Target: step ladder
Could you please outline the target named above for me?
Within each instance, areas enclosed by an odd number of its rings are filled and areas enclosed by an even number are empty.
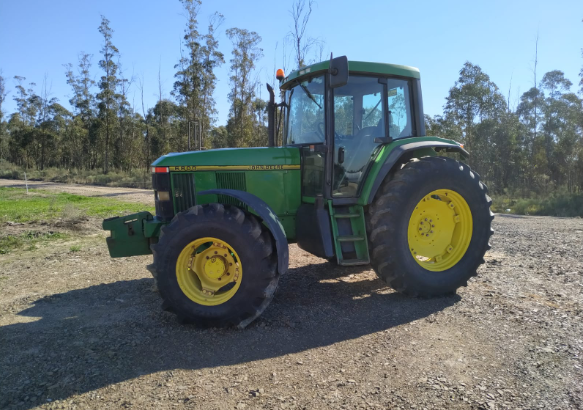
[[[370,263],[368,244],[363,207],[355,205],[353,206],[344,206],[334,207],[330,200],[329,206],[334,242],[335,251],[338,264],[345,266],[365,265]],[[342,243],[352,243],[357,258],[345,259],[342,247]],[[339,234],[339,225],[340,220],[350,220],[350,233],[346,232]]]

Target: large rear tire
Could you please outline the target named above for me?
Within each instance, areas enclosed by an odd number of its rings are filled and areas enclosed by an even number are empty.
[[[260,223],[256,217],[234,206],[218,204],[199,205],[179,214],[166,226],[162,228],[158,243],[152,246],[154,261],[151,269],[163,300],[163,308],[176,314],[180,323],[190,323],[203,327],[246,326],[261,314],[273,298],[278,282],[277,259],[273,239],[268,229]]]
[[[487,193],[487,188],[480,180],[479,176],[464,163],[445,157],[424,157],[420,159],[413,159],[383,182],[367,214],[367,229],[369,237],[371,263],[377,275],[397,291],[413,296],[437,296],[455,293],[458,288],[466,285],[469,278],[476,275],[478,267],[484,262],[483,256],[490,247],[488,241],[493,232],[491,225],[494,215],[490,210],[491,200]]]

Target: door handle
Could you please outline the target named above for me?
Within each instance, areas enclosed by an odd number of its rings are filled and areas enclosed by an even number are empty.
[[[344,162],[345,156],[345,151],[344,147],[339,147],[338,152],[338,163],[341,164]]]

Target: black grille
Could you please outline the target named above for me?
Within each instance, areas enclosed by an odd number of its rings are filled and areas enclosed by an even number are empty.
[[[187,210],[195,205],[195,192],[194,173],[173,173],[172,176],[173,196],[174,208],[176,213],[178,213]]]
[[[156,215],[160,220],[165,221],[169,221],[173,218],[174,214],[173,204],[171,200],[166,201],[162,201],[158,200],[158,195],[156,195],[155,202]],[[171,192],[170,173],[152,173],[152,184],[154,191],[158,192],[160,191],[167,192]]]
[[[245,172],[216,172],[216,184],[218,189],[231,189],[235,190],[246,191]],[[239,207],[243,209],[247,209],[244,203],[236,199],[226,195],[217,195],[219,203],[233,205]]]

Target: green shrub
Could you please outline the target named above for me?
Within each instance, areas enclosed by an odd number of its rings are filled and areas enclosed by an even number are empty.
[[[506,213],[509,208],[511,213],[521,215],[555,216],[560,217],[583,217],[583,193],[576,193],[572,194],[566,193],[560,193],[543,199],[541,198],[523,198],[513,199],[506,197],[493,197],[492,211],[499,213]]]

